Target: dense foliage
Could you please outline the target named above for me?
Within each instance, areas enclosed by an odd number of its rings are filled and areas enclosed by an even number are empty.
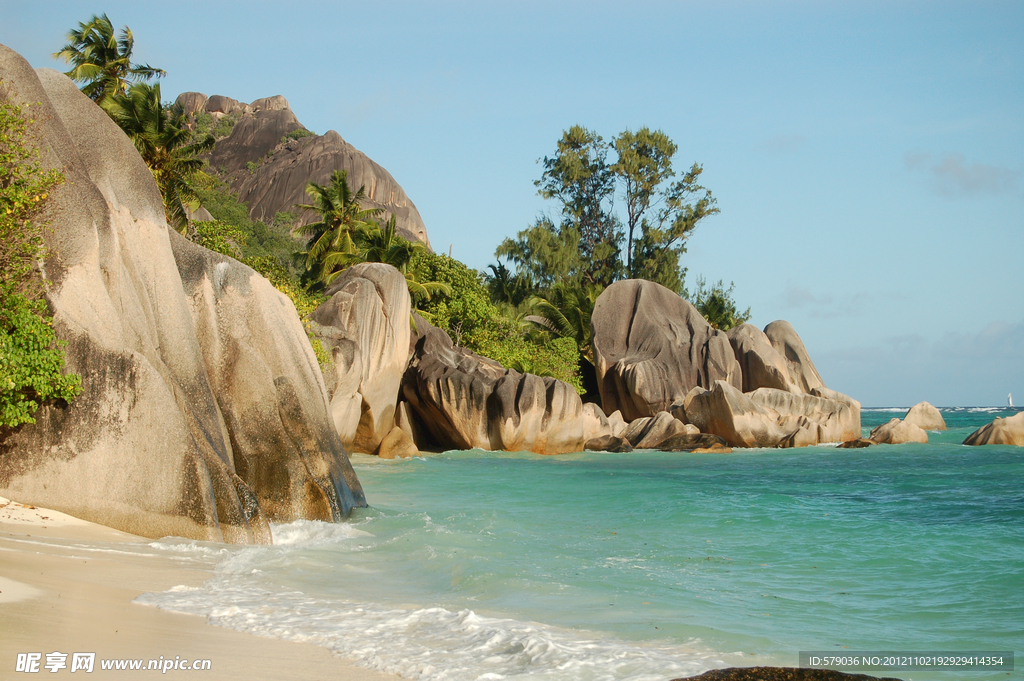
[[[44,254],[41,215],[51,189],[64,180],[58,172],[41,170],[37,151],[26,138],[28,122],[20,107],[5,102],[0,104],[0,431],[34,421],[33,414],[44,401],[52,399],[70,400],[81,391],[79,375],[63,375],[64,359],[61,342],[56,341],[46,303],[42,298],[43,284],[37,267]]]
[[[747,322],[751,316],[751,311],[749,307],[743,312],[739,311],[732,297],[734,286],[732,282],[727,290],[721,280],[709,286],[703,277],[698,277],[696,282],[697,286],[693,292],[687,293],[687,297],[697,310],[706,318],[713,328],[725,331]]]

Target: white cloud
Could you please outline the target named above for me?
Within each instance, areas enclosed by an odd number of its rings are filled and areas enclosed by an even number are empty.
[[[907,152],[904,158],[906,166],[912,170],[924,170],[929,174],[931,187],[939,194],[952,197],[979,194],[1002,194],[1015,192],[1018,185],[1017,181],[1019,173],[1009,168],[976,163],[968,164],[963,154],[951,154],[934,163],[930,154],[919,152]]]

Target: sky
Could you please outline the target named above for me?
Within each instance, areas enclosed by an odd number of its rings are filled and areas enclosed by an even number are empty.
[[[280,93],[306,127],[320,134],[332,129],[391,172],[418,207],[433,246],[480,270],[493,262],[496,245],[558,208],[537,195],[538,160],[553,154],[561,132],[578,123],[609,139],[626,129],[661,129],[677,144],[676,169],[703,164],[702,183],[712,191],[722,212],[702,222],[683,255],[690,288],[696,276],[735,283],[734,296],[759,328],[778,318],[793,323],[827,385],[872,406],[909,406],[924,399],[938,406],[1002,405],[1011,391],[1024,401],[1024,2],[858,1],[595,2],[308,2],[293,6],[273,2],[1,2],[0,40],[37,67],[69,68],[51,58],[76,24],[100,12],[135,34],[134,60],[167,70],[161,89],[166,100],[190,90],[248,101]]]

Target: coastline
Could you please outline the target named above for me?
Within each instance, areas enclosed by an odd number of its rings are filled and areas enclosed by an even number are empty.
[[[0,497],[0,616],[4,633],[0,640],[0,677],[15,672],[18,653],[41,653],[40,672],[48,674],[46,653],[67,653],[67,667],[56,673],[70,674],[72,652],[95,652],[94,678],[127,678],[127,670],[101,670],[101,659],[164,659],[211,660],[210,670],[199,670],[203,679],[302,678],[329,678],[344,681],[395,681],[400,677],[362,668],[318,645],[262,637],[208,624],[203,617],[172,612],[133,602],[141,593],[165,591],[177,585],[199,586],[212,576],[213,561],[201,568],[139,550],[151,541],[54,511],[23,505]],[[166,676],[192,675],[194,670],[168,669]]]

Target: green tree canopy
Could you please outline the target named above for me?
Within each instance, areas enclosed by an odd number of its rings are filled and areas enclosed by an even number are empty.
[[[687,295],[692,304],[705,318],[713,328],[726,331],[734,327],[747,322],[751,316],[751,311],[749,307],[743,312],[739,311],[732,295],[735,285],[732,281],[727,290],[721,280],[709,286],[703,276],[698,276],[695,290]]]
[[[357,191],[351,191],[345,170],[335,170],[331,176],[329,184],[323,186],[311,181],[307,186],[306,192],[312,200],[312,205],[299,205],[295,207],[316,212],[321,219],[300,229],[308,237],[307,248],[307,269],[312,281],[326,281],[333,273],[360,261],[356,239],[358,234],[370,228],[371,220],[381,213],[381,209],[363,209],[360,204],[365,198],[365,187],[361,186]]]
[[[138,82],[166,75],[164,71],[147,65],[131,63],[134,39],[128,26],[123,27],[118,38],[108,16],[104,14],[81,23],[67,34],[68,43],[59,51],[53,54],[54,59],[62,59],[73,67],[64,74],[76,82],[84,83],[81,90],[94,101],[100,102],[108,97],[126,94],[129,81]]]

